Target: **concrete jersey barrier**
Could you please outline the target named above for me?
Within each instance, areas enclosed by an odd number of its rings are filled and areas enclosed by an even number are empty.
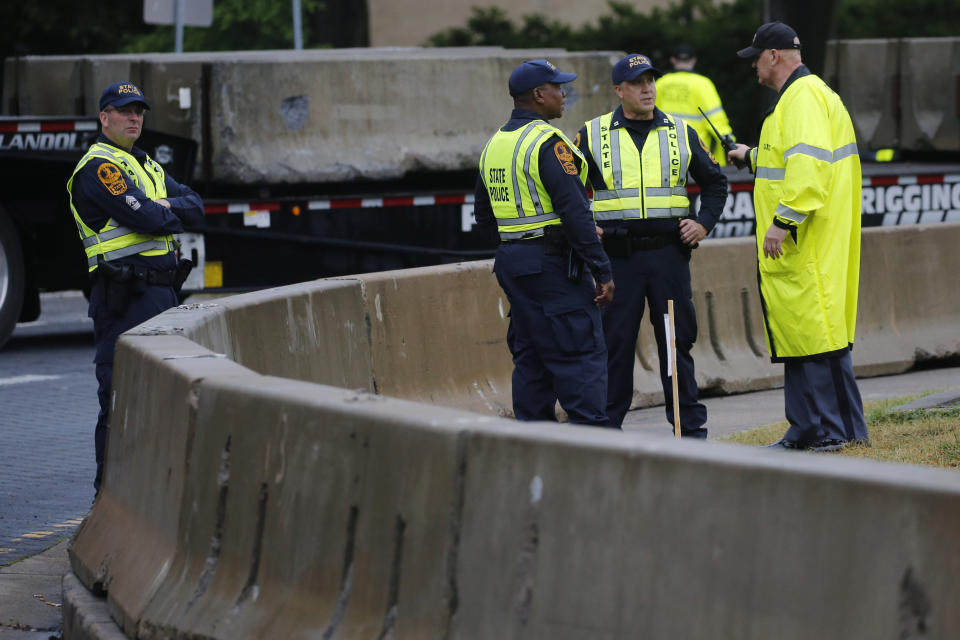
[[[128,637],[295,638],[667,638],[684,637],[791,638],[898,638],[921,626],[934,638],[960,635],[960,612],[952,603],[960,585],[960,476],[948,471],[808,455],[789,456],[731,445],[646,439],[641,435],[542,423],[519,423],[498,417],[509,393],[504,311],[486,262],[320,281],[172,309],[124,335],[119,341],[104,491],[70,547],[74,574],[91,590],[105,591],[112,616]],[[960,305],[950,274],[957,270],[960,224],[865,232],[860,334],[886,349],[858,348],[853,354],[869,367],[902,371],[916,356],[957,354]],[[760,384],[753,305],[744,242],[706,243],[693,264],[735,276],[709,289],[693,285],[701,323],[702,376],[713,385]]]
[[[74,56],[24,56],[4,61],[2,113],[49,115],[96,115],[102,88],[121,77],[141,86],[151,107],[147,122],[148,128],[200,142],[197,166],[203,168],[203,182],[237,185],[289,183],[308,184],[396,178],[415,171],[475,170],[481,149],[493,131],[507,120],[513,105],[506,86],[510,72],[526,59],[546,57],[563,69],[578,72],[577,99],[569,98],[566,113],[554,123],[564,131],[576,131],[588,118],[617,106],[609,81],[611,68],[622,52],[568,52],[561,49],[543,49],[382,47],[325,50],[126,54]]]
[[[503,416],[512,416],[510,355],[506,345],[509,305],[493,276],[491,260],[322,280],[219,300],[225,313],[195,329],[197,341],[260,373],[355,389]],[[960,272],[960,256],[951,243],[960,241],[960,224],[945,223],[904,228],[872,228],[864,231],[858,325],[853,357],[857,375],[886,375],[904,372],[918,362],[960,354],[960,294],[951,274]],[[756,259],[753,239],[711,239],[694,252],[691,264],[693,293],[700,333],[693,349],[698,385],[704,393],[735,393],[771,388],[782,384],[782,367],[770,363],[765,344],[761,305],[756,283]],[[636,348],[634,408],[663,403],[652,322],[648,312]]]

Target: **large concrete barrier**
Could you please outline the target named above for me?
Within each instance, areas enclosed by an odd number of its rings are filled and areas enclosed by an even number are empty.
[[[481,149],[493,131],[507,120],[513,105],[506,81],[515,66],[526,59],[547,57],[563,69],[578,72],[577,97],[555,124],[565,131],[575,132],[586,120],[617,105],[610,83],[610,69],[621,52],[568,52],[560,49],[510,50],[497,47],[434,48],[386,47],[327,50],[215,52],[176,54],[123,54],[80,56],[27,56],[5,60],[1,113],[15,115],[96,115],[101,89],[121,77],[139,84],[151,106],[145,126],[162,132],[192,138],[201,145],[198,160],[202,181],[228,184],[323,183],[364,179],[390,179],[415,171],[475,170]]]
[[[784,638],[896,638],[916,624],[940,638],[960,632],[960,615],[952,604],[960,579],[960,551],[954,536],[960,521],[960,477],[951,472],[811,456],[788,456],[733,446],[646,439],[639,435],[554,425],[521,423],[244,371],[181,337],[133,336],[123,338],[120,359],[141,368],[212,366],[187,377],[189,385],[154,377],[153,393],[165,401],[111,433],[108,477],[103,496],[79,532],[71,552],[77,574],[89,585],[105,587],[115,617],[130,638],[501,638],[662,638],[691,637]],[[145,452],[120,470],[121,447]],[[159,486],[170,500],[175,512],[154,508]],[[190,407],[184,430],[169,431],[182,407]],[[160,435],[179,440],[176,447],[149,447]],[[121,381],[117,394],[133,392]]]
[[[316,282],[178,307],[123,335],[118,345],[105,489],[70,547],[74,573],[88,589],[105,592],[112,617],[130,638],[606,638],[902,638],[922,627],[931,638],[960,635],[960,611],[953,604],[960,585],[960,476],[953,472],[820,456],[792,456],[728,445],[645,438],[641,435],[544,423],[519,423],[496,416],[509,406],[509,360],[503,338],[506,311],[487,261]],[[861,330],[866,348],[854,352],[872,370],[902,370],[916,357],[960,354],[960,297],[952,276],[960,267],[960,224],[865,232]],[[773,367],[764,372],[751,281],[752,241],[707,242],[694,260],[703,267],[693,291],[701,322],[701,374],[705,388],[737,390],[777,381]],[[71,623],[67,640],[85,636]]]
[[[72,545],[72,558],[98,557],[97,563],[73,563],[74,571],[83,583],[110,591],[112,608],[118,621],[130,620],[130,611],[139,612],[145,606],[157,580],[166,574],[177,549],[181,509],[195,421],[191,415],[197,410],[194,385],[197,379],[210,375],[250,374],[249,370],[208,350],[193,342],[174,335],[155,335],[148,340],[153,349],[137,349],[136,344],[119,346],[115,373],[118,383],[113,393],[110,430],[110,463],[103,482],[111,487],[103,492]],[[118,544],[118,538],[125,538],[128,543]],[[133,627],[123,625],[129,634]]]
[[[861,151],[893,148],[909,151],[956,151],[960,145],[960,120],[957,116],[957,101],[960,96],[960,37],[832,40],[827,43],[824,78],[843,99],[851,114]]]
[[[223,299],[207,309],[211,317],[188,327],[197,341],[260,373],[379,393],[384,395],[512,417],[510,356],[505,342],[509,305],[493,276],[490,260],[324,280]],[[960,241],[960,225],[948,223],[901,228],[870,228],[863,235],[859,320],[853,359],[858,375],[884,375],[903,372],[919,361],[960,355],[960,292],[951,274],[960,272],[960,256],[951,243]],[[692,257],[692,292],[699,323],[699,336],[693,350],[699,387],[703,393],[736,393],[780,386],[783,367],[769,363],[756,278],[755,244],[752,238],[708,240]],[[663,403],[658,360],[651,322],[663,322],[646,314],[636,348],[634,408]]]
[[[374,377],[377,393],[499,415],[512,415],[511,386],[512,361],[506,344],[509,304],[496,282],[490,260],[456,265],[446,269],[424,268],[361,276],[370,324],[370,337]]]
[[[954,357],[960,354],[960,285],[952,274],[960,273],[960,254],[953,243],[960,242],[960,225],[949,224],[941,228],[935,225],[922,225],[905,234],[897,233],[895,228],[876,229],[865,233],[862,256],[860,301],[856,343],[852,354],[858,375],[881,375],[906,371],[917,362]]]

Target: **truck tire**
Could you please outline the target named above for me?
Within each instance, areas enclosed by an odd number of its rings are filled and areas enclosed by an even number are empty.
[[[25,270],[22,250],[16,227],[0,205],[0,348],[4,345],[11,335],[20,316],[24,291],[24,278]]]

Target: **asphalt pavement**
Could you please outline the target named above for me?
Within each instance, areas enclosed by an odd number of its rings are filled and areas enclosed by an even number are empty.
[[[61,578],[68,569],[67,550],[68,540],[89,509],[93,495],[93,429],[98,409],[93,360],[92,322],[86,316],[86,303],[80,291],[42,295],[42,316],[35,322],[18,324],[9,343],[0,353],[0,640],[44,640],[61,636]]]
[[[8,565],[0,555],[0,640],[44,640],[60,638],[62,624],[61,591],[62,576],[69,571],[66,540],[56,542],[75,527],[76,514],[68,509],[63,514],[63,521],[68,524],[58,534],[42,538],[40,545],[46,550]],[[706,398],[710,439],[715,439],[727,434],[784,420],[782,388],[739,395]],[[948,405],[960,403],[960,366],[915,371],[906,374],[858,380],[865,403],[877,399],[933,393],[938,394],[926,402]],[[666,421],[663,406],[629,411],[624,426],[626,430],[648,434],[652,437],[672,437],[672,429]],[[0,450],[9,452],[5,456],[0,453],[0,473],[33,473],[29,456],[16,456],[17,448],[32,444],[6,440]],[[29,335],[42,331],[38,327],[21,325],[16,332]],[[84,324],[82,319],[77,319],[81,328]],[[85,432],[82,437],[89,438],[90,433]],[[71,331],[84,330],[74,326]],[[60,460],[61,465],[71,463]],[[916,406],[925,405],[921,400]]]

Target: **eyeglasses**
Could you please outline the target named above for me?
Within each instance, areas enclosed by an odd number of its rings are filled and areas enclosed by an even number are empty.
[[[137,103],[134,103],[117,108],[112,106],[108,106],[103,109],[103,111],[108,113],[113,112],[117,112],[123,114],[128,114],[133,113],[139,116],[143,115],[145,111],[144,105]]]

